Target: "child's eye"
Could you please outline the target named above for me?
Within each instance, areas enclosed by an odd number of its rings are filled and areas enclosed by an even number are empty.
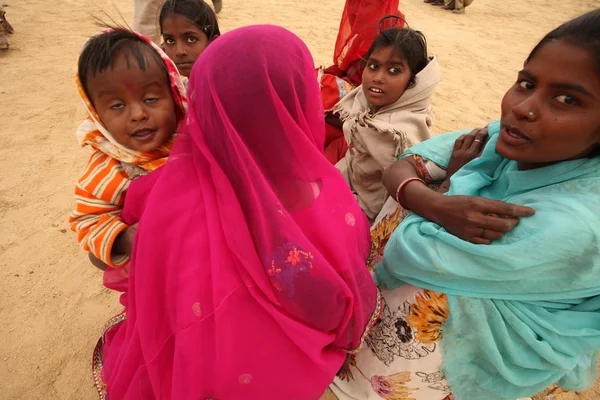
[[[375,63],[372,63],[368,65],[369,69],[373,70],[377,70],[379,66]]]
[[[556,100],[564,104],[570,105],[574,105],[579,104],[579,101],[575,98],[571,96],[567,95],[559,95],[555,97]]]
[[[165,44],[170,45],[171,45],[175,44],[175,40],[171,38],[165,38],[164,41]]]
[[[401,73],[401,70],[398,68],[391,68],[387,71],[390,73],[394,75],[397,75]]]
[[[157,101],[159,99],[157,98],[146,98],[144,101],[147,103],[153,103]]]
[[[525,80],[521,80],[519,81],[518,82],[519,86],[524,89],[529,90],[533,89],[534,86],[532,82]]]
[[[113,110],[118,110],[123,108],[124,106],[124,104],[122,103],[116,103],[112,105],[109,108]]]
[[[188,37],[187,40],[188,43],[194,43],[198,41],[198,39],[194,37]]]

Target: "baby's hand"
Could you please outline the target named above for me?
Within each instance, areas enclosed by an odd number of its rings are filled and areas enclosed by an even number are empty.
[[[98,268],[104,271],[105,270],[108,268],[107,264],[102,261],[95,256],[92,252],[88,252],[88,257],[91,263]]]
[[[117,254],[124,254],[131,255],[134,239],[138,224],[137,223],[130,226],[120,233],[114,243],[113,248],[113,252]]]

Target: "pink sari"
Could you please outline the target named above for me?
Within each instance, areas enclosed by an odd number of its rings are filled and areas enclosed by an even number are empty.
[[[109,399],[216,399],[220,400],[261,399],[317,399],[325,391],[344,361],[346,354],[358,349],[379,313],[379,295],[365,264],[370,248],[368,223],[341,175],[323,155],[324,123],[318,85],[314,78],[314,66],[309,51],[299,38],[282,28],[271,26],[251,26],[225,34],[207,48],[194,67],[189,87],[190,108],[185,127],[177,139],[170,157],[151,189],[137,233],[127,290],[126,315],[117,316],[101,340],[95,356],[95,377],[102,395],[107,391]]]

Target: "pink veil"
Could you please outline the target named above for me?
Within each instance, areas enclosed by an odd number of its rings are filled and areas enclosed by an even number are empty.
[[[294,399],[303,400],[319,398],[342,365],[347,351],[358,348],[375,316],[379,295],[365,264],[370,245],[368,223],[341,175],[323,155],[324,123],[318,84],[315,79],[313,61],[304,42],[287,30],[273,26],[252,26],[229,32],[210,45],[195,64],[188,89],[190,109],[184,130],[178,137],[172,153],[150,193],[139,225],[130,273],[126,319],[108,336],[102,351],[104,364],[103,379],[107,387],[108,399]]]

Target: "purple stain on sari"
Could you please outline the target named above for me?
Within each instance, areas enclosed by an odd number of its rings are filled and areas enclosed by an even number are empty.
[[[283,292],[290,297],[293,297],[295,293],[295,280],[299,274],[307,273],[312,267],[313,255],[309,252],[302,251],[298,245],[288,243],[280,248],[275,255],[267,272],[273,285],[279,292]]]

